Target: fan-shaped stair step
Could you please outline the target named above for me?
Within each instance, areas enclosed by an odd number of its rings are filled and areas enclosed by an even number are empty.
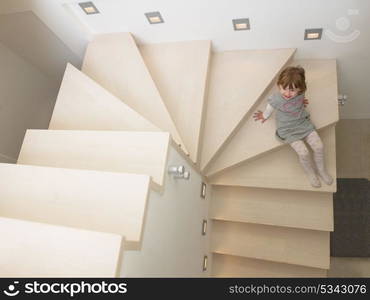
[[[22,219],[31,221],[66,226],[89,230],[120,234],[134,247],[138,246],[141,238],[150,180],[150,176],[131,174],[84,170],[79,170],[10,164],[0,164],[0,175],[2,179],[0,185],[0,216],[10,218]]]
[[[241,222],[296,228],[329,231],[333,231],[333,201],[331,193],[317,193],[302,191],[294,191],[270,189],[236,187],[218,186],[214,186],[212,190],[211,213],[210,215],[212,219],[228,221]]]
[[[325,269],[329,269],[330,258],[329,255],[329,242],[330,236],[328,231],[322,231],[291,228],[245,223],[214,220],[212,225],[211,248],[212,252],[245,257],[250,258],[311,267]]]
[[[276,151],[270,152],[253,160],[242,163],[241,165],[222,172],[220,174],[210,177],[210,183],[217,185],[243,186],[280,189],[301,190],[325,192],[336,192],[336,165],[335,136],[335,126],[330,126],[318,132],[323,142],[325,150],[325,162],[329,173],[334,179],[333,184],[329,186],[322,182],[321,188],[315,188],[311,186],[307,177],[303,169],[298,160],[298,157],[294,150],[288,145],[281,147]]]
[[[257,107],[248,115],[248,119],[243,123],[238,131],[230,140],[221,152],[206,171],[207,176],[213,175],[262,154],[282,146],[282,144],[275,136],[276,125],[275,124],[275,113],[264,123],[254,121],[252,117],[252,113],[257,110],[265,111],[268,96],[277,89],[274,83],[270,88],[263,96]],[[306,79],[308,88],[306,94],[309,104],[306,109],[310,112],[312,121],[316,128],[320,129],[336,123],[339,119],[337,96],[337,85],[336,60],[295,60],[292,65],[300,65],[306,69]]]
[[[153,131],[161,131],[155,126],[112,94],[70,64],[68,64],[62,82],[48,129],[107,130]]]
[[[139,46],[140,52],[166,106],[174,122],[189,153],[190,158],[193,162],[197,162],[200,139],[200,135],[202,124],[207,77],[211,46],[211,41],[192,41],[188,42],[164,43]]]
[[[0,255],[1,277],[109,277],[117,277],[120,267],[123,242],[121,236],[114,234],[105,233],[45,224],[20,220],[5,218],[0,218],[0,233],[2,240],[0,247]]]
[[[176,142],[182,145],[182,148],[186,151],[184,144],[173,122],[154,82],[146,66],[133,38],[130,33],[113,33],[109,34],[96,35],[93,40],[89,43],[84,59],[82,71],[97,82],[140,114],[145,118],[164,131],[169,131]]]
[[[268,86],[290,59],[294,53],[296,49],[277,49],[273,50],[251,50],[229,51],[213,53],[210,61],[209,86],[207,100],[207,107],[202,145],[201,160],[201,168],[205,170],[213,158],[222,148],[230,137],[235,133],[240,123],[245,117],[248,112],[255,106],[255,102],[259,99]]]
[[[287,278],[296,277],[302,278],[307,277],[327,277],[327,270],[300,266],[288,264],[278,263],[241,257],[237,256],[217,254],[213,254],[212,263],[212,277],[244,277],[261,278],[265,277],[269,278],[276,277],[280,278],[289,277]]]
[[[164,181],[170,137],[168,132],[145,132],[123,131],[99,131],[55,130],[27,130],[18,159],[18,164],[23,164],[67,168],[98,170],[113,172],[133,173],[150,175],[157,186],[162,186]]]

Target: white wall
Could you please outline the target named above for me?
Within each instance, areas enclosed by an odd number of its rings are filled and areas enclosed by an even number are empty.
[[[11,51],[0,42],[0,162],[5,162],[10,163],[16,161],[23,139],[26,129],[31,128],[37,129],[42,128],[47,128],[53,109],[58,89],[55,85],[55,82],[50,80],[36,68],[20,57]]]
[[[202,268],[204,255],[212,256],[207,253],[208,249],[209,233],[205,236],[201,235],[203,218],[208,219],[209,195],[208,190],[206,199],[200,198],[200,192],[202,179],[174,149],[170,146],[168,165],[184,165],[191,173],[190,180],[176,179],[166,174],[165,188],[163,194],[152,191],[149,198],[146,220],[143,235],[142,247],[140,251],[124,251],[121,276],[126,277],[199,277],[208,276],[209,271],[203,272]]]

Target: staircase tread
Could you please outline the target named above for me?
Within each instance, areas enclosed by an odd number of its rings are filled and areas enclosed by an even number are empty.
[[[263,260],[311,267],[325,269],[329,269],[329,243],[330,237],[329,232],[313,230],[290,228],[233,222],[229,222],[214,220],[212,223],[211,248],[214,253],[234,255]]]
[[[89,230],[119,234],[126,237],[127,246],[137,247],[141,241],[143,224],[149,189],[150,177],[145,175],[98,171],[33,166],[17,164],[0,164],[0,174],[3,187],[0,191],[1,216],[5,217],[72,227]]]
[[[138,46],[147,67],[172,118],[186,147],[189,152],[189,157],[193,162],[197,162],[204,109],[204,102],[209,60],[210,59],[211,41],[188,41],[184,42],[179,42],[152,44]]]
[[[118,235],[94,231],[90,231],[73,228],[0,217],[0,232],[2,239],[2,244],[0,252],[1,277],[109,277],[116,277],[120,263],[123,244],[122,237]]]
[[[211,219],[230,221],[279,226],[316,230],[333,231],[333,197],[331,193],[314,193],[306,191],[295,191],[271,189],[222,186],[214,186],[212,190],[211,215]],[[302,211],[306,212],[303,215]]]
[[[327,270],[323,269],[280,263],[273,262],[230,255],[226,255],[214,253],[212,257],[212,277],[248,277],[257,278],[265,277],[270,278],[274,277],[283,278],[300,277],[298,278],[309,277],[327,277]]]
[[[267,188],[297,190],[302,190],[320,192],[336,192],[336,162],[335,139],[335,126],[330,126],[319,131],[319,135],[323,141],[325,150],[325,162],[329,173],[334,179],[333,184],[329,186],[322,182],[321,188],[315,188],[310,185],[305,173],[298,160],[297,154],[288,144],[272,152],[263,155],[250,161],[247,161],[240,165],[229,169],[209,178],[210,184],[219,185],[243,186]]]
[[[161,131],[155,126],[135,111],[83,73],[68,63],[66,69],[57,98],[49,126],[49,129],[105,130],[120,130],[143,131]]]

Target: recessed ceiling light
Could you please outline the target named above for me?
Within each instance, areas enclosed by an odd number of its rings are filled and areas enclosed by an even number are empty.
[[[245,18],[241,19],[234,19],[232,20],[234,28],[234,30],[248,30],[250,29],[250,25],[249,20],[248,18]]]
[[[319,33],[309,33],[306,35],[307,39],[318,39],[319,37]]]
[[[99,12],[98,10],[93,3],[93,2],[89,1],[91,2],[84,2],[78,3],[80,7],[84,10],[85,13],[89,15],[92,14],[98,14]]]
[[[305,32],[304,40],[320,40],[322,36],[322,28],[317,28],[315,29],[306,29]]]
[[[158,12],[148,12],[150,13],[145,13],[145,15],[147,18],[150,24],[153,24],[164,23],[164,21],[160,13]]]

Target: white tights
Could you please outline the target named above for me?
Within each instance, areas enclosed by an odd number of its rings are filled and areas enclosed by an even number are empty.
[[[303,139],[309,144],[313,151],[313,155],[317,170],[321,178],[326,184],[331,185],[333,181],[333,179],[327,172],[325,168],[324,157],[324,150],[322,141],[316,131],[312,131],[308,136]],[[313,187],[320,187],[321,185],[320,181],[317,176],[313,165],[309,151],[305,144],[301,139],[290,144],[297,153],[301,164],[305,171]]]

